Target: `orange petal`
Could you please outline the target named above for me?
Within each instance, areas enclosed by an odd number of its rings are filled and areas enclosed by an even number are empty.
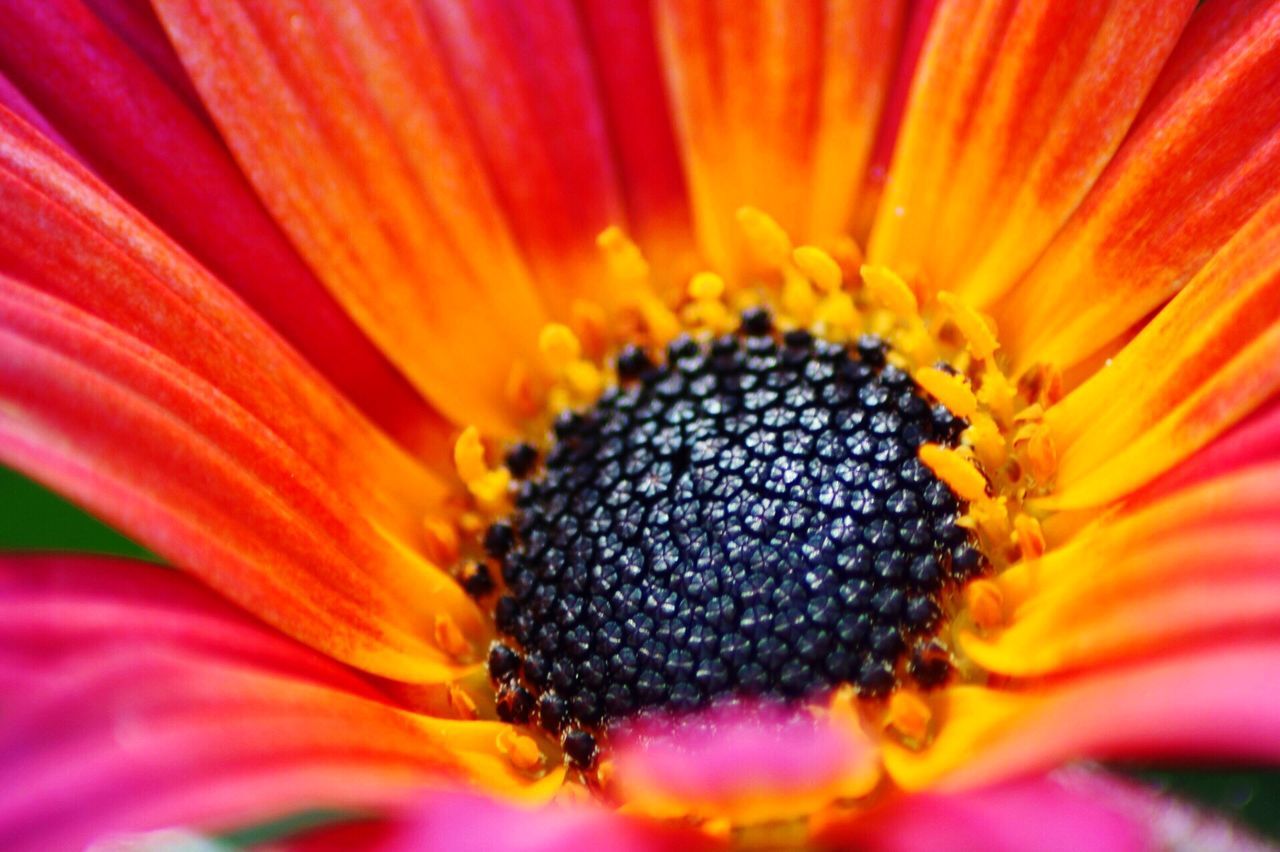
[[[890,775],[907,790],[968,788],[1054,767],[1075,759],[1175,759],[1273,761],[1280,759],[1280,724],[1275,713],[1275,684],[1280,675],[1280,645],[1272,638],[1201,648],[1187,654],[1145,661],[1131,666],[1090,671],[1077,678],[1007,689],[967,686],[950,689],[946,696],[947,716],[934,743],[918,753],[890,743],[885,749],[885,764]]]
[[[231,148],[265,202],[299,250],[356,321],[420,389],[450,417],[494,430],[511,427],[502,392],[513,360],[521,357],[532,363],[534,336],[545,320],[534,281],[486,167],[485,156],[436,40],[419,8],[407,0],[352,4],[335,0],[224,3],[211,0],[168,0],[157,4],[159,15]]]
[[[213,130],[150,8],[104,4],[101,22],[78,0],[12,3],[0,10],[0,65],[47,118],[54,135],[105,180],[238,293],[374,419],[414,449],[427,447],[442,432],[440,419],[350,320],[303,262],[265,210]]]
[[[0,203],[12,218],[0,233],[0,269],[20,278],[0,276],[0,429],[3,460],[57,487],[161,554],[199,576],[286,631],[355,665],[406,679],[446,676],[454,665],[427,640],[434,612],[453,611],[473,636],[483,628],[474,606],[450,579],[415,553],[423,516],[441,498],[442,486],[359,415],[217,282],[35,132],[0,113]]]
[[[11,791],[0,803],[0,846],[33,849],[81,848],[114,832],[137,832],[178,824],[212,832],[246,826],[310,808],[377,809],[407,805],[425,785],[478,784],[497,794],[534,793],[537,783],[511,770],[493,742],[503,725],[433,719],[394,708],[346,668],[265,627],[182,575],[154,566],[115,560],[60,557],[0,561],[0,599],[4,728],[0,733],[0,751],[13,758],[0,763],[0,775]]]
[[[904,17],[904,3],[803,2],[705,3],[694,0],[665,0],[658,8],[659,31],[675,117],[682,142],[700,244],[709,258],[722,270],[736,264],[737,229],[733,213],[744,204],[768,211],[797,239],[816,243],[844,233],[851,220],[896,56]]]
[[[1192,2],[1133,1],[1029,4],[960,2],[942,5],[926,45],[869,246],[869,259],[921,278],[930,286],[956,290],[982,305],[1014,281],[1032,262],[1088,190],[1118,146],[1196,3]]]
[[[1280,33],[1280,4],[1256,3],[1244,14],[1232,16],[1239,3],[1204,4],[1197,14],[1197,26],[1211,28],[1215,37],[1195,41],[1205,49],[1192,64],[1176,63],[1171,84],[1157,83],[1160,99],[1144,108],[1144,114],[1087,198],[996,315],[1003,342],[1021,369],[1039,361],[1065,368],[1095,353],[1170,297],[1275,194],[1280,180]]]
[[[1265,400],[1280,384],[1276,321],[1280,314],[1280,195],[1270,201],[1112,361],[1046,414],[1060,458],[1056,491],[1049,502],[1064,507],[1095,505],[1127,493],[1188,456]]]

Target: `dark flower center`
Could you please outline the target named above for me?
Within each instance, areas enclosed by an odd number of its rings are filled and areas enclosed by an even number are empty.
[[[534,477],[522,483],[512,518],[489,529],[485,547],[499,564],[508,590],[495,606],[496,624],[506,640],[492,647],[489,662],[502,717],[563,733],[570,758],[589,764],[595,750],[591,733],[651,708],[683,710],[703,707],[719,696],[741,695],[794,700],[849,682],[865,697],[883,696],[907,678],[928,688],[946,678],[947,662],[929,649],[943,615],[943,595],[983,563],[967,532],[956,524],[963,504],[916,456],[922,441],[955,444],[964,422],[928,403],[908,374],[887,363],[884,343],[866,336],[851,348],[815,339],[806,332],[773,333],[767,313],[749,311],[739,332],[703,343],[680,337],[668,347],[666,364],[655,364],[637,348],[618,356],[619,383],[587,411],[562,415],[540,471],[526,448],[512,454],[514,473]]]

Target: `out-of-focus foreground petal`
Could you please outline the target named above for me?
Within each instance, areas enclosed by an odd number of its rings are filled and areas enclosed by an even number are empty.
[[[177,824],[215,832],[313,807],[382,808],[405,803],[415,790],[441,776],[456,784],[484,776],[486,789],[518,792],[530,783],[515,775],[494,744],[499,723],[457,722],[421,717],[392,707],[347,669],[250,619],[179,573],[144,564],[94,558],[46,557],[0,560],[0,709],[6,721],[0,734],[0,845],[7,849],[77,849],[113,831],[138,832]]]
[[[0,458],[58,489],[274,625],[340,659],[389,676],[419,679],[449,675],[454,659],[431,641],[437,615],[446,611],[473,636],[482,630],[479,612],[454,582],[415,553],[423,516],[444,493],[438,482],[362,417],[226,289],[59,150],[10,113],[0,109],[0,203],[11,216],[0,237],[0,308]]]
[[[0,4],[0,70],[31,103],[50,133],[113,188],[241,296],[378,423],[415,449],[438,448],[442,423],[406,381],[364,337],[302,261],[259,201],[214,131],[151,9],[114,0],[96,0],[91,9],[79,0]]]

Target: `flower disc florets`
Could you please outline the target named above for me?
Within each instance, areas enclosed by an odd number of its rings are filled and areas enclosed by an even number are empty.
[[[495,603],[496,624],[507,640],[492,647],[489,662],[501,715],[515,722],[535,719],[553,734],[568,730],[588,763],[593,746],[580,735],[649,709],[693,710],[727,694],[794,700],[849,682],[867,697],[884,696],[907,677],[926,688],[945,678],[947,668],[926,650],[944,615],[944,593],[984,563],[965,529],[957,525],[963,503],[916,456],[922,442],[954,445],[964,424],[941,406],[930,406],[908,374],[886,362],[886,346],[870,335],[848,348],[796,331],[777,336],[766,313],[748,312],[739,331],[702,342],[681,336],[668,347],[666,362],[655,365],[641,349],[627,348],[617,358],[618,383],[587,410],[562,414],[540,471],[520,451],[515,473],[533,476],[520,486],[513,516],[490,527],[484,544],[500,568],[508,592]]]

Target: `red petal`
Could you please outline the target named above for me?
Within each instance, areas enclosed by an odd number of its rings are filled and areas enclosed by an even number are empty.
[[[1209,3],[1200,7],[1198,27],[1212,30],[1212,37],[1194,36],[1201,51],[1194,62],[1178,61],[1169,82],[1158,86],[1159,100],[1152,102],[1090,194],[996,315],[1003,343],[1021,367],[1044,360],[1066,368],[1099,350],[1170,297],[1275,194],[1280,181],[1280,17],[1280,2],[1254,3],[1241,15],[1238,3]]]
[[[1257,211],[1251,219],[1153,320],[1104,368],[1047,413],[1060,459],[1052,504],[1069,508],[1097,505],[1120,497],[1187,457],[1280,389],[1280,200],[1279,195]]]
[[[119,37],[75,0],[8,3],[0,11],[0,65],[81,158],[104,179],[234,289],[355,401],[398,438],[417,448],[429,446],[444,427],[416,393],[349,320],[300,259],[262,206],[207,122],[187,79],[149,9],[122,6],[117,0],[97,0]]]
[[[739,241],[734,216],[737,207],[750,204],[766,211],[801,241],[827,241],[846,232],[853,216],[900,43],[905,2],[858,3],[778,2],[773,4],[669,0],[658,5],[659,33],[666,61],[667,78],[689,178],[700,245],[709,258],[723,268],[737,262]]]
[[[422,516],[442,494],[437,483],[356,413],[215,281],[29,129],[0,113],[0,203],[12,217],[0,234],[0,262],[30,283],[0,280],[0,433],[0,457],[61,489],[164,556],[185,567],[287,631],[348,661],[394,677],[440,676],[449,666],[430,642],[435,614],[450,611],[470,632],[480,629],[479,614],[455,584],[415,554]]]
[[[353,4],[336,0],[214,2],[210,0],[168,0],[157,4],[159,15],[231,148],[272,213],[333,294],[388,356],[439,408],[459,422],[475,422],[489,430],[512,427],[504,393],[513,360],[534,361],[537,332],[546,319],[534,283],[487,169],[485,154],[450,76],[440,45],[418,6],[406,0]]]
[[[413,790],[442,774],[461,784],[480,770],[492,784],[511,774],[485,772],[503,764],[492,743],[497,725],[429,719],[400,711],[381,701],[349,671],[246,618],[178,574],[153,566],[83,557],[0,561],[1,650],[6,687],[4,698],[5,725],[0,733],[0,781],[8,792],[0,801],[0,845],[7,849],[80,848],[110,833],[185,824],[212,831],[264,821],[309,807],[380,808],[405,803]],[[506,783],[511,790],[522,784],[512,776]]]
[[[874,262],[887,264],[930,288],[965,291],[981,304],[1004,290],[1026,270],[1088,191],[1119,144],[1196,3],[1192,0],[1096,1],[1025,4],[966,2],[943,4],[937,13],[921,61],[867,254]]]

